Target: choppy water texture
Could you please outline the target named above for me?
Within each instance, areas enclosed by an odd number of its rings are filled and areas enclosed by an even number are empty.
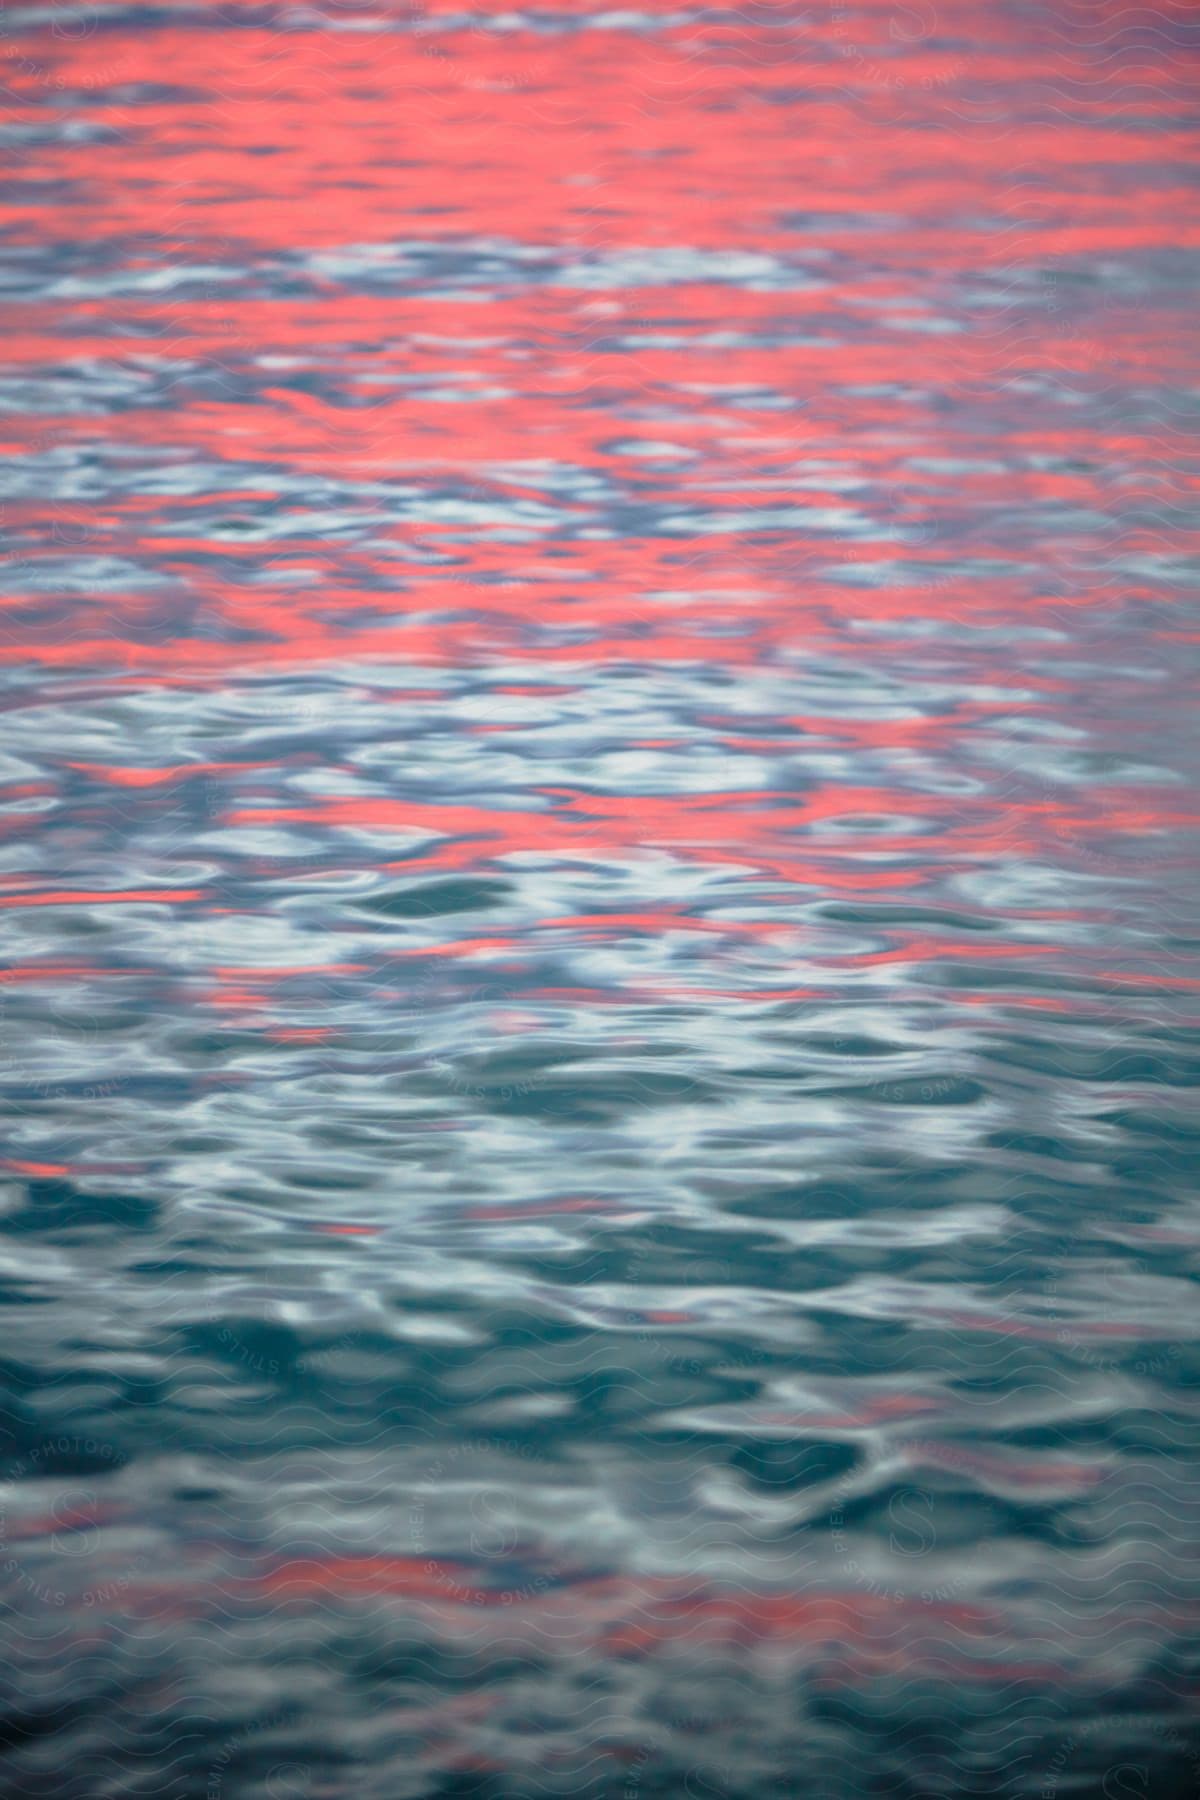
[[[4,23],[3,372],[3,1378],[4,1794],[175,1800],[635,1800],[981,1796],[1161,1800],[1197,1793],[1197,1138],[1196,733],[1196,14],[1184,6],[925,0],[472,12],[448,4],[82,3],[11,8]]]

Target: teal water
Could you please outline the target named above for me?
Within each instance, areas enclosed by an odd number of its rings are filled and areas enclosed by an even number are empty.
[[[442,6],[98,3],[17,8],[3,36],[11,181],[1,204],[3,583],[0,892],[0,1381],[0,1793],[80,1800],[858,1800],[1171,1800],[1197,1794],[1197,1077],[1195,22],[1184,8],[956,5],[461,13]]]

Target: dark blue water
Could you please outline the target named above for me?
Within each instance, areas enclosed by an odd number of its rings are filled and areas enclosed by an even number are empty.
[[[955,4],[458,12],[446,5],[80,2],[14,8],[4,30],[2,505],[0,1456],[0,1793],[80,1800],[858,1800],[1164,1800],[1200,1794],[1197,1358],[1197,599],[1195,19],[1185,7]]]

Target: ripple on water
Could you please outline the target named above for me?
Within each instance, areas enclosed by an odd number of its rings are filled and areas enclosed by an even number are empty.
[[[1195,1620],[1196,1086],[1190,287],[1185,122],[1192,27],[1177,8],[1084,31],[1053,6],[899,22],[870,7],[790,22],[769,9],[472,13],[363,4],[157,7],[106,0],[9,14],[2,563],[6,579],[0,863],[0,1290],[17,1326],[3,1348],[0,1712],[5,1794],[629,1800],[782,1795],[1183,1795],[1197,1791]]]

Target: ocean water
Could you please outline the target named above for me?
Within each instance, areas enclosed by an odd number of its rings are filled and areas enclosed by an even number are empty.
[[[1200,1794],[1200,1557],[1197,806],[1197,14],[1175,0],[830,0],[478,11],[444,0],[47,0],[3,19],[1,878],[0,1794],[160,1800],[1168,1800]]]

